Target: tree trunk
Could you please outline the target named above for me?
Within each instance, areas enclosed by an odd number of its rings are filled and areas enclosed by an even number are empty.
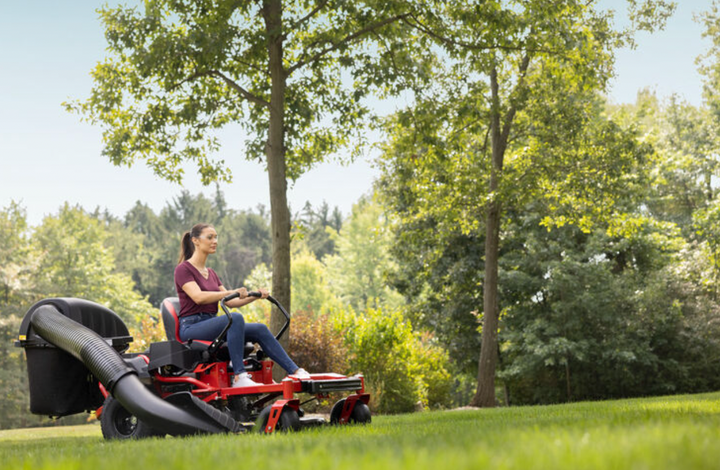
[[[569,358],[566,358],[565,368],[566,382],[566,386],[567,402],[572,402],[571,385],[570,373],[569,362]]]
[[[271,80],[270,115],[266,153],[270,194],[272,243],[272,294],[289,312],[291,307],[290,248],[290,213],[287,201],[287,188],[284,137],[284,95],[286,87],[286,71],[283,66],[282,5],[281,0],[265,0],[263,8],[263,12],[268,40],[269,68]],[[270,330],[277,333],[286,320],[279,310],[273,308],[270,323]],[[288,333],[281,338],[281,345],[286,346],[288,342]],[[281,377],[282,371],[277,371]]]
[[[714,193],[712,185],[712,173],[708,171],[708,172],[705,173],[705,181],[707,202],[711,202],[713,199],[713,193]]]
[[[497,336],[499,321],[498,290],[498,268],[500,205],[498,201],[492,201],[489,208],[486,221],[485,262],[485,277],[483,287],[484,302],[483,307],[483,323],[481,347],[478,372],[478,381],[477,392],[469,405],[480,407],[494,407],[496,403],[495,396],[495,374],[497,359],[497,349],[498,343]],[[491,177],[491,188],[492,182],[496,177]]]
[[[495,391],[495,374],[497,359],[498,341],[497,337],[499,321],[498,280],[499,248],[499,235],[501,215],[501,204],[498,193],[499,185],[503,164],[503,158],[506,146],[507,136],[501,131],[499,97],[499,90],[496,70],[494,66],[491,71],[492,112],[491,119],[492,165],[489,190],[491,195],[486,217],[485,264],[485,274],[483,286],[483,324],[480,356],[478,368],[478,384],[476,394],[471,401],[470,406],[485,407],[492,407],[496,406]]]

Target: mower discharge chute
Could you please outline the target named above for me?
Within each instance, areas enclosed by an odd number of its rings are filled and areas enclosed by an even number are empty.
[[[26,350],[30,393],[30,411],[35,414],[59,417],[87,411],[97,411],[104,437],[125,439],[155,436],[242,432],[254,426],[261,432],[269,433],[279,430],[296,430],[306,426],[325,424],[324,418],[306,418],[295,395],[303,392],[314,396],[310,400],[328,397],[329,392],[350,391],[355,393],[336,402],[330,416],[330,423],[341,424],[353,422],[368,423],[371,419],[363,377],[359,375],[350,377],[332,373],[312,374],[309,379],[287,377],[277,384],[272,378],[272,361],[264,359],[263,351],[248,343],[245,350],[245,368],[260,385],[249,387],[231,387],[232,370],[225,342],[225,336],[232,318],[224,303],[236,297],[236,292],[219,303],[228,318],[228,327],[212,342],[199,341],[181,342],[178,333],[178,298],[166,298],[160,307],[169,341],[154,343],[143,353],[125,353],[133,339],[119,316],[103,306],[83,299],[67,298],[46,299],[31,306],[21,325],[17,345]],[[291,317],[274,298],[268,297],[288,319],[277,338],[287,329]]]

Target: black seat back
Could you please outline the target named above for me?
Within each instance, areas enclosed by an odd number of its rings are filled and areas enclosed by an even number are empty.
[[[183,343],[179,335],[179,317],[180,305],[178,297],[169,297],[162,301],[160,309],[165,330],[168,340]],[[254,343],[246,342],[244,350],[244,357],[248,357],[255,349]],[[211,342],[207,341],[195,340],[191,342],[195,346],[201,346],[202,349],[206,348]],[[225,346],[223,341],[222,345]]]
[[[179,336],[179,319],[180,305],[178,297],[169,297],[162,301],[160,309],[166,335],[169,341],[173,341],[182,342]]]

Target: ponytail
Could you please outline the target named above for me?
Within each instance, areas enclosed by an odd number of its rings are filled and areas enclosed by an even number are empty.
[[[191,230],[184,233],[181,240],[181,245],[179,258],[178,263],[179,264],[189,259],[193,254],[195,250],[195,246],[192,242],[192,238],[196,238],[199,237],[203,230],[208,227],[212,227],[211,225],[199,223],[193,226]]]
[[[191,233],[187,230],[183,235],[181,241],[181,245],[179,258],[178,263],[179,264],[185,261],[191,257],[194,252],[194,246],[191,240]]]

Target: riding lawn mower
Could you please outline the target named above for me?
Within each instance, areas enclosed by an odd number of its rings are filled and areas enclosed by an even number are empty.
[[[169,435],[180,436],[196,434],[241,433],[252,429],[264,433],[299,430],[305,427],[328,424],[326,418],[305,416],[301,406],[311,401],[328,398],[330,393],[351,392],[336,402],[330,411],[329,424],[368,423],[372,420],[363,375],[347,376],[335,373],[310,374],[309,378],[286,377],[279,384],[273,380],[273,364],[258,346],[248,342],[245,346],[244,366],[258,386],[231,387],[232,367],[225,339],[233,319],[225,303],[239,296],[235,292],[219,301],[229,323],[214,341],[181,341],[178,332],[179,300],[170,297],[162,302],[161,313],[168,340],[151,344],[143,353],[126,353],[132,340],[126,326],[117,314],[103,306],[87,300],[74,298],[53,298],[42,300],[31,307],[23,319],[16,346],[25,348],[30,388],[30,411],[35,414],[59,417],[85,412],[95,412],[100,421],[103,435],[106,439],[127,439]],[[286,322],[275,338],[280,338],[290,325],[290,316],[283,306],[272,297],[267,297],[286,317]],[[298,395],[309,395],[309,399],[301,403]],[[250,292],[249,296],[260,297],[260,293]]]

